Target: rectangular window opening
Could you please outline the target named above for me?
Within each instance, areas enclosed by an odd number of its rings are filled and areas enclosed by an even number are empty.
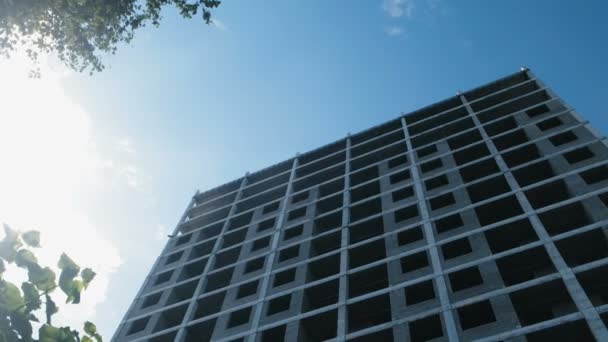
[[[351,204],[373,196],[380,194],[380,181],[373,181],[373,182],[360,186],[350,190]]]
[[[400,260],[401,269],[403,273],[407,273],[420,270],[425,268],[429,266],[428,256],[426,251],[422,251],[414,254],[403,257]]]
[[[347,275],[348,283],[348,294],[349,298],[353,298],[382,289],[386,288],[389,286],[387,269],[385,264],[376,266]]]
[[[430,316],[413,321],[409,323],[409,330],[410,338],[412,342],[422,342],[436,339],[444,336],[443,331],[443,327],[440,316],[437,314]]]
[[[362,266],[386,258],[386,248],[384,243],[384,239],[379,239],[374,241],[373,241],[354,248],[350,248],[348,252],[349,256],[349,267],[350,269]]]
[[[473,164],[459,169],[459,172],[463,181],[466,183],[472,182],[473,181],[490,175],[496,173],[500,171],[498,166],[494,158],[490,158],[477,162]]]
[[[511,188],[502,174],[498,176],[466,187],[467,192],[472,203],[476,203],[508,192],[512,189]]]
[[[417,304],[431,300],[436,298],[435,292],[434,285],[432,280],[428,280],[406,287],[404,291],[406,302],[408,306]]]
[[[207,296],[197,300],[196,308],[193,319],[198,319],[212,315],[217,313],[221,311],[223,303],[225,298],[226,292],[225,291],[208,296]]]
[[[443,245],[441,248],[444,260],[448,260],[454,258],[471,253],[472,252],[472,248],[468,238],[466,237],[456,240],[452,241]]]
[[[181,324],[186,312],[187,308],[188,308],[188,304],[183,304],[183,305],[162,311],[159,316],[158,320],[155,327],[154,326],[153,332],[156,332],[174,327]]]
[[[452,292],[456,292],[475,287],[483,284],[483,279],[479,269],[477,266],[467,268],[451,273],[448,276]]]
[[[298,342],[311,342],[322,341],[334,338],[337,334],[337,310],[333,310],[325,312],[316,315],[304,318],[300,322],[299,333],[298,338]]]
[[[304,291],[302,305],[302,312],[306,312],[314,310],[337,303],[339,298],[339,280],[333,280],[321,284],[306,288]]]
[[[406,230],[402,231],[397,234],[397,238],[398,244],[399,246],[403,246],[423,240],[424,237],[421,225],[416,227],[410,228]]]
[[[380,235],[384,233],[384,225],[382,217],[376,217],[357,224],[349,226],[349,239],[351,244],[376,236]]]
[[[527,244],[538,240],[538,237],[533,227],[528,219],[522,219],[485,231],[484,234],[491,252],[495,254]]]
[[[480,302],[479,302],[462,307],[457,309],[458,314],[461,326],[463,330],[471,329],[477,327],[495,322],[496,318],[491,304],[489,300],[485,300]]]
[[[579,202],[575,202],[540,214],[538,215],[540,219],[550,235],[556,235],[582,227],[592,223],[583,205]]]
[[[571,197],[570,193],[563,179],[561,179],[531,189],[525,192],[525,194],[532,207],[536,209],[560,202],[565,200]]]
[[[382,295],[351,304],[347,305],[348,327],[348,331],[352,332],[364,329],[369,327],[379,325],[391,321],[390,299],[388,294],[384,294]],[[370,308],[374,308],[371,311]]]
[[[334,275],[340,273],[340,257],[339,253],[337,253],[326,257],[309,263],[307,268],[306,279],[307,282],[311,282],[323,279]]]
[[[523,289],[509,294],[510,298],[522,327],[559,317],[577,311],[576,307],[561,280],[556,280],[550,282]]]
[[[555,272],[555,269],[548,255],[543,247],[538,247],[527,250],[501,258],[496,261],[496,265],[505,285],[510,286],[537,278]]]
[[[325,254],[340,248],[341,244],[341,232],[336,232],[316,238],[311,241],[309,257],[314,257],[320,255]]]
[[[514,195],[513,195],[493,201],[489,203],[478,206],[475,208],[475,212],[479,221],[482,226],[489,225],[515,216],[520,215],[523,211],[518,201]]]

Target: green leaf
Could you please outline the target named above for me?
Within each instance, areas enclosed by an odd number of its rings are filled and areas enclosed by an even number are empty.
[[[59,279],[59,286],[63,292],[67,295],[66,303],[72,302],[76,304],[80,302],[80,293],[84,287],[82,281],[73,280],[79,274],[80,268],[75,262],[64,253],[63,252],[58,263],[58,267],[62,270]]]
[[[97,329],[94,323],[90,322],[91,321],[86,321],[84,324],[84,331],[89,335],[93,336],[97,333]]]
[[[51,320],[52,316],[53,315],[58,312],[58,308],[55,303],[52,299],[47,293],[45,296],[45,312],[46,316],[47,324],[51,324]]]
[[[0,276],[6,271],[6,267],[3,259],[0,259]]]
[[[39,309],[41,305],[40,293],[32,283],[28,282],[23,282],[21,286],[23,293],[25,301],[25,305],[28,312]]]
[[[90,336],[94,338],[96,342],[102,342],[102,338],[100,334],[96,332],[98,331],[97,330],[96,325],[89,321],[84,322],[84,331]],[[81,342],[84,341],[84,337],[87,337],[85,336],[84,336]],[[90,339],[88,340],[92,342]]]
[[[93,342],[93,340],[87,336],[83,336],[81,339],[81,342]]]
[[[60,329],[52,326],[48,324],[43,324],[39,329],[39,341],[42,342],[57,342],[59,338],[60,330]]]
[[[68,327],[63,327],[59,329],[59,331],[58,342],[77,342],[77,340],[78,332],[74,331],[73,331]]]
[[[80,276],[81,276],[83,280],[84,288],[86,289],[91,281],[93,280],[96,275],[96,273],[90,268],[86,268],[82,270]]]
[[[26,232],[22,234],[22,238],[25,243],[31,247],[40,247],[40,232],[38,231],[32,230]]]
[[[4,225],[5,235],[4,239],[0,243],[0,257],[10,263],[14,262],[17,254],[17,250],[21,247],[22,243],[19,239],[19,235],[18,232],[12,229],[8,225]]]
[[[9,312],[18,311],[23,311],[24,307],[24,300],[18,287],[11,283],[0,279],[0,308]]]
[[[63,270],[66,269],[74,269],[79,270],[76,272],[77,274],[80,269],[80,267],[68,256],[64,253],[62,253],[58,262],[58,267]]]
[[[10,314],[11,323],[11,327],[19,333],[19,335],[23,337],[21,341],[31,341],[32,331],[32,325],[29,319],[28,320],[28,315],[24,315],[23,313],[19,312],[14,312]]]
[[[33,265],[37,263],[37,259],[34,254],[30,251],[26,249],[23,248],[18,251],[15,260],[16,265],[23,268],[28,268]]]
[[[40,291],[47,292],[52,290],[56,287],[55,280],[56,276],[54,272],[48,267],[42,268],[36,264],[28,267],[28,277],[29,281],[35,285]]]
[[[11,228],[7,224],[3,224],[3,227],[5,231],[5,239],[13,240],[17,240],[19,235],[18,231],[15,230]]]

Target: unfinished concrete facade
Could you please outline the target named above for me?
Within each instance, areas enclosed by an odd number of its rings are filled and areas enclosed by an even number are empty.
[[[450,341],[579,341],[608,340],[608,248],[605,231],[608,223],[608,143],[527,69],[512,75],[325,146],[194,196],[178,225],[115,334],[114,341],[188,342],[209,341]]]

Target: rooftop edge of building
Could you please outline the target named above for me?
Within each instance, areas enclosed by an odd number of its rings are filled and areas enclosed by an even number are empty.
[[[459,91],[453,96],[424,107],[405,114],[400,114],[397,118],[386,121],[354,134],[348,134],[344,138],[336,140],[304,153],[296,153],[296,156],[276,163],[251,173],[247,172],[244,176],[201,192],[198,189],[193,197],[196,202],[204,202],[213,200],[238,189],[243,177],[246,177],[250,183],[254,183],[281,173],[280,169],[288,165],[287,169],[291,168],[291,164],[296,157],[314,160],[314,154],[337,145],[345,143],[347,138],[364,141],[374,136],[384,128],[398,122],[404,117],[407,124],[413,124],[450,109],[461,105],[459,95],[465,96],[469,101],[473,101],[510,86],[530,79],[528,72],[530,69],[526,67],[521,67],[519,71],[487,83],[464,92]],[[271,174],[265,177],[265,173]]]

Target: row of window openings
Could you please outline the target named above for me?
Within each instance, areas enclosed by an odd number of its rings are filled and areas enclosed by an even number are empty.
[[[517,125],[512,116],[511,117],[496,123],[486,126],[491,135],[495,135],[505,131],[516,127]],[[548,119],[536,125],[543,131],[557,126],[561,125],[561,121],[556,117]],[[549,108],[543,104],[528,111],[528,116],[533,117],[548,112]],[[418,150],[418,158],[437,152],[436,146],[432,145]],[[458,137],[449,140],[449,143],[452,149],[462,146],[467,143],[463,141],[462,137]],[[389,161],[389,168],[396,166],[395,164],[399,165],[407,162],[407,158],[404,155],[393,159]],[[381,144],[384,140],[380,139],[374,146]],[[388,135],[397,134],[403,134],[399,131],[394,132]],[[510,139],[503,139],[503,141],[507,141]]]
[[[490,155],[489,151],[484,143],[471,146],[466,149],[456,152],[453,156],[458,165],[462,165],[484,157]],[[447,142],[453,150],[482,140],[482,137],[478,130],[474,130],[453,138]],[[497,139],[496,138],[495,143],[500,150],[527,141],[527,137],[522,129],[502,137]],[[484,165],[472,165],[462,168],[460,172],[463,180],[468,181],[481,177],[475,175],[475,170],[482,166],[481,170],[486,172],[499,169],[493,165],[491,161],[486,161]],[[489,135],[493,136],[500,133],[517,127],[517,123],[512,116],[485,128]],[[576,136],[573,132],[569,131],[557,135],[550,138],[551,143],[555,146],[559,146],[575,140]],[[505,156],[511,167],[521,164],[526,161],[519,162],[521,155],[536,148],[527,148],[521,151],[515,150]],[[447,177],[440,176],[427,180],[426,184],[428,191],[447,184]],[[562,124],[562,121],[556,116],[536,124],[542,130],[546,130]],[[439,158],[426,163],[422,171],[428,172],[436,169],[444,165]],[[532,151],[532,155],[538,155]]]
[[[543,103],[550,99],[545,91],[529,95],[523,98],[517,99],[511,102],[481,113],[477,113],[475,118],[483,124],[493,122],[498,119],[528,108],[528,116],[532,117],[535,116],[535,111],[541,111],[548,112],[549,108]],[[467,116],[419,135],[412,137],[412,147],[417,148],[449,137],[477,126],[472,117]]]
[[[527,142],[528,139],[523,129],[502,136],[494,140],[494,144],[499,150],[503,150],[513,146]],[[475,145],[473,149],[461,151],[453,156],[459,166],[489,154],[484,145]],[[483,139],[477,130],[452,139],[448,142],[452,148],[457,148],[471,144]],[[549,141],[556,147],[577,140],[576,136],[572,131],[568,131],[549,138]],[[499,122],[490,128],[486,128],[493,135],[499,134],[502,131],[518,127],[513,117],[509,117],[503,122]],[[377,177],[377,168],[373,167],[362,171],[353,177],[353,183],[358,184]],[[438,158],[424,163],[420,166],[422,172],[426,173],[442,167],[442,159]],[[540,129],[544,130],[555,127],[562,124],[561,120],[557,117],[553,117],[537,124]],[[407,171],[391,176],[391,184],[409,178]],[[419,156],[433,153],[437,151],[436,145],[433,145],[418,151]],[[408,158],[404,155],[389,162],[390,167],[396,166],[406,162]],[[308,194],[305,193],[294,198],[293,202],[295,202],[306,199]],[[400,164],[390,165],[392,161],[400,161]],[[568,154],[564,157],[568,158]]]
[[[605,179],[606,172],[602,172],[607,168],[605,166],[601,166],[581,173],[581,176],[587,184],[592,184]],[[557,187],[549,186],[540,187],[542,189],[553,190],[558,196],[553,198],[565,199],[568,195],[563,182],[558,181],[550,184]],[[477,188],[495,189],[493,190],[499,189],[506,190],[504,178],[501,176],[485,182],[496,183],[487,185],[495,185],[487,187],[478,185]],[[530,199],[536,198],[532,200],[533,204],[537,203],[537,207],[548,205],[542,201],[551,201],[551,196],[534,196],[534,189],[527,192],[526,195],[531,195]],[[434,199],[435,206],[440,206],[441,203],[445,203],[446,199],[447,199],[448,204],[453,197],[451,194],[445,194],[445,199],[442,197]],[[411,194],[412,190],[411,188],[405,188],[393,193],[393,198],[401,196],[399,194],[407,192]],[[262,224],[259,226],[262,228],[266,227],[271,228],[274,222],[267,221],[270,223]],[[544,168],[542,165],[539,169],[542,171],[547,171],[546,164]],[[537,190],[536,193],[540,194],[544,191]],[[483,194],[479,197],[483,199]],[[515,177],[519,180],[516,173]],[[486,184],[484,182],[479,184]]]
[[[584,319],[571,322],[566,322],[524,335],[526,340],[532,342],[559,340],[596,341]],[[334,338],[337,330],[337,310],[328,311],[299,320],[299,330],[298,341],[305,342],[311,342]],[[444,336],[443,324],[439,314],[435,314],[406,323],[408,328],[409,341],[420,342],[437,339]],[[469,326],[474,327],[494,322],[496,319],[490,302],[486,300],[456,310],[462,329],[467,330]],[[191,326],[187,328],[186,342],[197,342],[210,340],[216,327],[217,319],[212,319]],[[270,342],[287,341],[287,325],[266,329],[259,333],[259,342]],[[395,341],[392,328],[382,330],[347,340],[351,342],[369,342],[382,341],[391,342]],[[150,339],[151,342],[172,342],[175,338],[177,332],[173,331]],[[386,320],[387,313],[382,311],[381,315],[373,315],[374,319],[380,321]],[[524,315],[535,314],[530,310],[523,309],[519,311]],[[134,328],[143,330],[148,323],[147,321]],[[234,342],[245,342],[245,337],[234,340]],[[606,321],[608,316],[603,314],[602,319]],[[353,318],[348,324],[357,323]],[[376,300],[377,304],[383,300]]]
[[[592,223],[582,203],[575,202],[538,215],[550,235],[557,235]],[[495,223],[524,213],[514,195],[474,208],[481,226]],[[533,207],[537,208],[567,199],[570,195],[562,179],[525,192]],[[384,234],[382,217],[377,217],[349,227],[349,235],[351,244]],[[310,257],[325,254],[341,247],[341,239],[340,232],[335,232],[330,234],[311,240]],[[461,216],[458,212],[433,222],[437,234],[442,234],[465,226]],[[422,227],[414,227],[398,233],[397,239],[400,246],[423,240]],[[232,249],[218,254],[215,269],[228,266],[238,261],[239,249]],[[186,265],[183,270],[178,280],[184,280],[200,274],[194,270],[202,271],[206,263],[206,258]],[[279,251],[277,261],[281,263],[298,257],[300,252],[300,244]],[[288,239],[301,235],[304,227],[300,225],[285,231],[283,238]],[[270,235],[253,242],[252,247],[253,251],[268,247],[270,240]],[[263,265],[264,259],[260,257],[248,262],[245,268],[246,273],[252,272],[258,269],[254,265]],[[168,281],[171,277],[172,271],[168,271],[159,275],[154,285]],[[384,250],[379,242],[371,242],[379,245],[372,248],[366,244],[350,250]],[[444,256],[452,255],[448,246],[464,243],[457,241],[444,246]],[[598,196],[603,203],[608,206],[608,192]],[[414,217],[414,207],[403,208],[409,212],[408,217]],[[169,256],[167,260],[173,261],[182,255],[177,254]],[[366,259],[370,262],[374,261],[374,253],[370,253]],[[356,258],[352,257],[351,267],[357,267]],[[470,246],[457,248],[457,250],[470,250]],[[608,171],[608,167],[604,166],[604,171]],[[211,247],[207,244],[207,253]],[[492,232],[499,230],[493,228]]]
[[[483,139],[478,129],[474,129],[448,139],[447,142],[451,150],[456,150],[475,143]],[[518,124],[513,116],[510,116],[501,120],[484,126],[484,130],[492,137],[517,128]],[[499,150],[520,144],[528,140],[522,129],[502,136],[493,140]],[[564,123],[558,116],[555,116],[536,123],[537,128],[542,131],[546,131],[558,127]],[[443,166],[440,159],[436,159],[422,164],[421,169],[423,173],[429,172]],[[438,152],[437,146],[433,144],[416,150],[419,159]],[[572,140],[572,132],[562,135],[551,140],[556,147]],[[545,104],[528,111],[528,115],[532,118],[541,114],[549,112],[549,108]]]
[[[469,104],[475,112],[479,112],[490,107],[507,102],[521,96],[538,90],[538,86],[533,82],[527,82],[488,97],[482,100],[469,103]],[[441,126],[450,122],[460,119],[469,115],[468,112],[464,106],[460,106],[446,111],[441,114],[407,127],[411,135],[415,135],[429,130],[435,127]]]
[[[494,144],[499,151],[522,144],[529,141],[528,137],[523,129],[521,129],[493,140]],[[557,147],[577,140],[577,136],[571,131],[567,131],[553,136],[548,139],[553,146]],[[423,174],[439,169],[444,166],[441,158],[437,158],[421,164],[420,168]],[[467,159],[456,153],[454,157],[459,165],[467,162]],[[478,135],[479,140],[481,140],[481,135]],[[557,117],[553,119],[559,120]],[[483,148],[481,146],[480,152]]]
[[[372,167],[352,176],[353,186],[379,177],[377,167]],[[344,182],[342,178],[320,186],[319,193],[321,197],[325,197],[342,190]],[[248,223],[253,215],[253,211],[234,217],[229,224],[229,230],[235,229]],[[389,176],[389,183],[394,184],[401,182],[410,178],[409,170],[404,170],[395,173]],[[294,204],[305,201],[310,195],[310,191],[304,191],[292,196],[290,201]],[[263,207],[262,214],[265,215],[273,212],[279,209],[280,201],[276,201]],[[181,236],[176,242],[177,246],[188,242],[189,237]],[[318,205],[322,208],[325,204],[334,201],[334,197],[319,201]],[[353,189],[355,196],[362,193],[362,190]],[[330,209],[322,209],[321,210],[327,211]],[[398,159],[402,159],[400,156]],[[397,165],[392,166],[396,167]]]
[[[540,208],[566,200],[572,197],[563,179],[562,179],[525,191],[524,193],[534,208]],[[514,216],[521,214],[521,208],[512,195],[477,207],[475,211],[481,224],[486,225]],[[509,192],[511,189],[504,176],[500,175],[465,188],[472,203],[483,201]],[[370,216],[382,213],[381,199],[375,199],[370,201],[351,207],[350,217],[352,221],[358,221]],[[591,185],[608,179],[608,173],[604,172],[608,167],[604,165],[583,172],[579,174],[586,184]],[[437,210],[456,203],[453,193],[448,193],[429,199],[429,203],[432,210]],[[416,206],[409,207],[400,209],[394,212],[395,221],[399,222],[416,217],[418,213]],[[450,221],[448,218],[438,222]],[[500,207],[503,205],[510,205],[510,207]],[[520,178],[515,172],[516,179]],[[551,177],[551,173],[544,175]]]
[[[535,248],[516,254],[501,258],[496,262],[505,284],[510,285],[529,279],[531,275],[554,269],[544,249]],[[597,229],[558,241],[556,245],[569,266],[575,266],[606,257],[608,250],[603,230]],[[483,233],[492,253],[498,253],[539,240],[528,219],[524,219],[491,229]],[[349,249],[349,267],[354,269],[386,258],[385,248],[383,239]],[[315,261],[307,265],[307,281],[316,281],[339,273],[339,255],[335,254]],[[472,253],[472,248],[468,238],[462,238],[440,246],[445,261]],[[429,264],[427,253],[423,251],[400,258],[401,272],[408,273],[428,268]],[[365,283],[365,279],[386,279],[384,265],[350,275],[355,279],[360,274],[361,282],[369,285],[372,290],[375,288],[373,283]],[[206,293],[229,285],[232,269],[209,275],[211,284]],[[398,233],[399,245],[404,245],[421,240],[423,236],[420,226]],[[296,267],[275,274],[273,282],[274,288],[295,281]],[[479,271],[473,271],[476,267],[454,273],[450,280],[454,291],[461,288],[451,280],[459,274],[463,274],[462,279],[481,279],[473,276]],[[559,221],[568,218],[577,218],[582,213],[569,207],[561,216],[552,220]],[[257,280],[239,287],[238,294],[254,294],[245,289],[252,289]],[[298,249],[288,249],[284,251],[284,258],[297,257]],[[257,259],[251,264],[250,269],[262,268],[264,259]],[[601,197],[604,204],[608,207],[608,192]],[[327,251],[310,248],[315,253],[322,254]],[[544,217],[540,217],[543,221],[555,214],[551,213]],[[351,284],[350,291],[357,291],[355,284]],[[380,288],[389,286],[385,281]],[[169,278],[160,278],[166,282]],[[215,280],[221,280],[215,286]],[[532,259],[536,264],[530,265]],[[340,236],[334,236],[335,241]],[[357,295],[368,293],[364,292]]]
[[[541,156],[535,146],[532,144],[508,153],[502,156],[508,164],[512,167],[539,157]],[[459,155],[457,152],[454,157],[458,165],[460,165],[491,155],[486,146],[482,143],[460,152],[465,154]],[[564,157],[569,163],[574,164],[594,156],[592,151],[587,147],[583,147],[563,154]],[[549,139],[554,146],[558,146],[578,139],[571,130],[554,136]],[[449,183],[446,174],[425,180],[425,185],[428,191]],[[404,171],[391,175],[389,181],[393,184],[410,178],[409,170]],[[421,165],[421,169],[426,172],[442,166],[441,159],[436,159]],[[333,197],[319,203],[322,212],[330,210],[337,205],[331,202],[337,202]],[[376,184],[369,184],[354,192],[355,199],[365,196],[366,191],[372,191]],[[377,177],[377,167],[374,172],[367,170],[361,174],[363,182]],[[305,208],[301,208],[289,213],[289,218],[294,219],[301,217],[305,214]],[[263,209],[263,213],[267,213],[278,209],[279,201],[268,205]],[[297,202],[305,200],[308,196],[308,191],[292,197],[292,202]],[[477,168],[478,165],[472,165],[467,168],[460,169],[462,174],[464,179],[469,177],[463,175],[469,173]],[[521,138],[520,142],[525,142],[527,139],[523,130],[514,133]],[[497,168],[491,166],[492,161],[487,161],[485,167],[482,171],[490,171]],[[503,149],[505,146],[495,142],[499,149]],[[508,141],[519,141],[508,136]],[[343,182],[339,182],[339,188],[343,187]]]
[[[353,200],[359,201],[380,193],[380,188],[379,183],[375,182],[350,191]],[[318,213],[325,213],[336,209],[342,207],[342,195],[324,199],[316,204]],[[412,186],[407,186],[392,192],[390,197],[396,202],[410,197],[414,194]],[[306,216],[306,207],[302,207],[291,211],[287,215],[287,221],[292,221]],[[410,178],[409,170],[405,170],[391,176],[390,180],[392,184],[401,182]],[[257,232],[261,232],[274,227],[275,218],[270,218],[258,223]],[[187,243],[193,235],[184,235],[179,238],[175,245],[181,245]]]
[[[476,130],[474,131],[465,133],[447,140],[452,149],[462,147],[481,139],[480,133]],[[492,136],[508,130],[516,128],[517,124],[511,115],[510,117],[485,126],[485,130]],[[521,141],[526,139],[525,134],[520,131],[510,133],[506,136],[496,139],[495,144],[499,145],[506,144],[511,144],[513,147],[513,142]],[[561,120],[557,117],[553,117],[537,124],[538,128],[543,131],[553,128],[562,124]],[[549,108],[544,104],[526,111],[530,118],[549,112]],[[438,152],[435,144],[430,146],[422,148],[417,151],[419,158]],[[404,155],[389,160],[389,168],[406,163],[408,158]],[[439,167],[437,160],[432,163],[425,164],[423,168],[432,168]]]
[[[543,160],[512,171],[517,181],[522,187],[539,181],[543,179],[551,178],[555,173],[547,160]],[[501,171],[493,158],[488,158],[458,170],[463,181],[468,183]],[[538,159],[542,157],[534,144],[531,144],[517,150],[502,155],[503,158],[510,167],[514,167]],[[594,153],[587,145],[562,154],[561,155],[571,166],[595,157]],[[424,184],[427,191],[431,191],[449,184],[449,180],[446,173],[426,180],[425,179]],[[598,172],[590,172],[584,171],[581,175],[587,184],[591,184],[601,181],[601,177],[593,176]],[[470,162],[489,156],[490,152],[484,147]],[[564,134],[568,135],[568,131]]]
[[[478,129],[472,129],[468,131],[447,139],[450,149],[455,150],[468,146],[483,139]],[[486,133],[491,137],[495,136],[504,132],[512,130],[518,127],[518,123],[513,116],[505,118],[484,126]],[[551,117],[535,124],[542,132],[564,124],[558,117]],[[507,148],[511,139],[522,139],[522,136],[515,131],[494,139],[498,145],[503,145]],[[549,108],[545,105],[542,105],[529,111],[528,116],[532,117],[549,112]],[[423,152],[425,156],[438,151],[435,145],[430,145],[417,150]]]
[[[515,291],[499,297],[508,298],[512,304],[520,324],[527,326],[556,318],[576,311],[576,307],[561,280],[555,280]],[[383,294],[347,305],[348,332],[352,333],[369,327],[389,322],[393,319],[391,312],[391,305],[403,305],[391,303],[389,294]],[[491,300],[487,299],[455,309],[462,331],[493,323],[497,321]],[[301,312],[307,312],[338,303],[339,285],[337,279],[304,290]],[[306,336],[312,340],[323,340],[335,337],[337,320],[336,311],[332,310],[301,320],[303,328],[308,330]],[[444,334],[438,314],[409,323],[409,331],[412,341],[422,341],[440,337]],[[430,280],[404,288],[405,306],[412,306],[436,299],[434,283]],[[598,280],[607,275],[608,269],[604,267],[577,275],[588,295],[593,298],[606,297],[608,288],[597,285]],[[194,319],[203,318],[221,311],[225,293],[220,293],[199,300],[194,315]],[[186,305],[163,311],[153,331],[160,331],[179,324],[185,317]],[[266,315],[270,316],[291,310],[292,293],[270,300],[266,305]],[[244,326],[250,322],[252,306],[228,313],[226,329]],[[127,335],[134,334],[146,329],[150,316],[131,322]],[[472,284],[471,278],[480,279],[479,270],[465,270],[468,274],[462,274],[464,284]],[[314,318],[319,318],[315,325],[316,329],[307,329],[308,323]],[[190,338],[202,338],[197,334],[189,334]],[[273,337],[283,336],[280,340],[284,339],[284,332]],[[375,332],[374,337],[382,336]],[[451,287],[455,281],[450,279]],[[369,307],[377,309],[370,312]],[[204,329],[210,335],[209,329]]]
[[[244,242],[249,228],[244,228],[238,231],[224,235],[220,249],[228,248]],[[210,253],[216,240],[207,240],[194,246],[190,253],[189,260],[191,260],[202,257]],[[394,203],[411,197],[415,194],[412,186],[408,186],[392,192],[391,197]],[[275,223],[275,218],[271,218],[258,223],[256,232],[260,233],[273,228]],[[256,240],[251,244],[251,253],[267,246],[271,237],[267,236]],[[286,230],[284,237],[285,241],[302,233],[302,226],[299,226]],[[183,250],[169,255],[164,264],[171,264],[181,259],[184,252]],[[290,212],[288,220],[294,220],[304,216],[306,212],[306,207]],[[328,207],[325,203],[320,205],[322,213],[333,209],[336,204],[332,204]],[[334,221],[332,217],[327,219],[317,221],[320,223],[327,221]],[[188,242],[184,238],[180,243],[180,245]],[[319,231],[324,231],[323,225],[321,223]],[[373,196],[375,192],[368,192],[369,196]],[[337,202],[339,209],[341,201]],[[191,239],[191,234],[186,236]],[[378,194],[380,189],[377,189]]]
[[[387,124],[385,129],[374,133],[375,135],[368,138],[372,141],[364,142],[364,140],[353,145],[353,149],[365,147],[361,152],[353,153],[356,155],[361,154],[365,151],[374,150],[368,146],[374,146],[386,144],[383,140],[387,140],[393,141],[397,137],[402,136],[401,126],[399,121],[395,121],[396,124]],[[319,160],[324,158],[329,157],[333,154],[337,153],[344,148],[335,144],[326,148],[330,153],[325,156],[321,155],[316,155],[316,157],[311,160],[305,161],[306,166],[310,164],[315,159]],[[537,115],[540,108],[536,108],[528,111],[530,115]],[[516,87],[516,88],[529,87],[532,85],[527,84]],[[501,98],[505,98],[505,94],[500,95]],[[353,136],[352,138],[353,142],[357,141]],[[462,110],[465,108],[461,107],[456,109]],[[435,122],[432,126],[437,126]],[[446,115],[450,117],[454,115]],[[368,135],[374,132],[369,132]]]
[[[522,210],[514,195],[474,208],[481,225],[491,224],[521,214]],[[524,192],[533,207],[538,208],[559,202],[568,199],[570,195],[563,179]],[[375,236],[384,234],[382,218],[375,218],[351,227],[350,242],[354,243]],[[498,183],[494,178],[489,184],[480,183],[477,188],[470,192],[471,198],[476,202],[508,190],[506,182],[500,175]],[[460,214],[454,214],[433,222],[438,235],[439,234],[464,226]],[[577,221],[578,226],[590,223],[582,205],[578,202],[550,211],[550,213],[561,210],[576,214],[570,221]],[[587,181],[605,180],[608,176],[608,167],[604,165],[587,171],[581,177]],[[394,214],[397,221],[416,217],[418,213],[416,206],[412,206],[398,210]],[[565,223],[550,219],[551,215],[541,214],[549,223],[550,232],[557,234],[569,229]],[[252,252],[267,247],[270,241],[270,235],[252,242]],[[300,225],[286,230],[283,238],[285,240],[301,235],[304,227]],[[333,224],[317,225],[325,230],[317,230],[317,234],[340,226],[341,219],[339,215],[335,215]],[[205,255],[210,252],[211,242],[194,249],[190,256]],[[298,246],[294,246],[290,249],[285,249],[279,253],[279,261],[288,260],[290,255],[296,258],[297,254],[293,252]],[[174,262],[181,257],[182,251],[168,257],[167,262]],[[336,249],[339,245],[339,238],[336,232],[335,243]],[[603,195],[599,197],[603,200],[607,196]],[[412,233],[420,229],[411,229]],[[230,253],[237,257],[239,253]],[[331,241],[330,237],[323,240]]]
[[[543,247],[537,247],[494,260],[505,285],[510,286],[555,272],[555,268]],[[608,246],[603,229],[596,229],[558,241],[556,245],[569,266],[572,267],[608,257]],[[355,297],[388,287],[388,275],[385,264],[348,275],[350,299]],[[530,224],[526,219],[498,229],[484,232],[488,241],[505,244],[503,237],[509,237],[512,242],[498,248],[495,252],[499,252],[510,246],[514,248],[513,241],[522,236],[527,236],[526,241],[537,239]],[[338,294],[337,279],[305,289],[305,297],[304,312],[330,305],[338,300],[332,297],[327,297],[327,293]],[[455,292],[466,290],[484,284],[479,267],[473,266],[447,275],[451,290]],[[406,305],[413,305],[436,298],[432,281],[425,281],[405,288]],[[199,299],[199,304],[195,319],[207,316],[220,311],[226,291]],[[425,252],[404,257],[400,261],[403,272],[408,273],[428,267],[428,258]],[[174,288],[169,298],[169,304],[191,298],[197,281],[193,281]],[[268,316],[288,309],[290,300],[287,295],[271,301],[268,306]],[[274,275],[273,286],[279,286],[295,281],[295,268]],[[259,286],[259,280],[255,280],[239,287],[237,291],[237,298],[255,295]],[[144,298],[144,305],[153,305],[160,300],[160,292]],[[317,278],[332,275],[327,273],[328,264],[326,260],[323,265],[318,265],[316,272],[324,272],[324,274],[318,273]],[[593,291],[598,292],[594,278],[583,283],[586,290],[591,287]],[[527,324],[537,323],[539,319],[532,317],[526,317]],[[606,301],[596,301],[596,305],[606,304]],[[547,315],[547,311],[530,315]],[[444,257],[448,249],[446,244],[443,249]],[[471,250],[468,243],[464,249]],[[449,249],[463,249],[453,246]],[[332,257],[337,261],[337,255]],[[604,299],[608,293],[603,293]],[[216,309],[210,310],[215,305]],[[604,270],[604,276],[608,270]],[[370,282],[370,278],[376,281]]]

